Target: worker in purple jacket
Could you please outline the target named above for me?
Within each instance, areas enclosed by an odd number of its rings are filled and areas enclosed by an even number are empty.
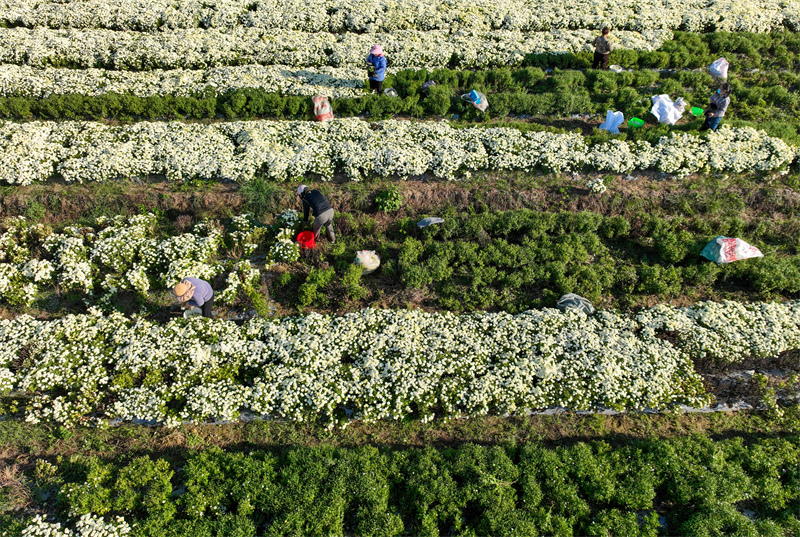
[[[208,282],[197,278],[187,277],[174,287],[173,292],[177,301],[186,307],[201,307],[203,317],[209,318],[213,318],[212,309],[213,308],[214,294],[212,287]]]

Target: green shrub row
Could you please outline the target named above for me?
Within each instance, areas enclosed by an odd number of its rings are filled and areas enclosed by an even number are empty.
[[[740,438],[719,441],[697,436],[670,440],[651,439],[614,447],[603,441],[554,447],[532,444],[516,447],[488,447],[471,444],[446,449],[311,448],[226,453],[219,449],[188,453],[186,460],[171,461],[143,456],[127,462],[109,462],[93,457],[73,456],[53,464],[40,459],[33,474],[34,498],[65,522],[85,513],[124,517],[133,528],[132,536],[155,536],[350,535],[387,537],[394,535],[555,535],[696,536],[727,535],[780,537],[800,533],[800,477],[798,437],[759,439],[747,444]],[[5,516],[6,536],[19,535],[25,521]]]
[[[362,279],[367,287],[386,285],[429,290],[435,297],[439,308],[456,311],[502,309],[511,312],[553,306],[561,295],[574,292],[589,299],[626,308],[645,302],[648,295],[696,298],[723,297],[728,293],[746,292],[768,298],[797,298],[800,289],[800,242],[797,238],[798,219],[746,221],[737,217],[710,218],[706,216],[665,218],[649,215],[628,219],[622,216],[607,217],[589,212],[544,213],[525,209],[464,215],[452,211],[441,215],[446,222],[419,230],[414,223],[423,216],[398,220],[384,232],[375,232],[374,223],[348,214],[337,215],[337,226],[348,247],[338,243],[329,253],[333,266],[342,273],[358,248],[376,249],[383,260],[380,280],[372,276]],[[699,256],[703,247],[717,235],[741,238],[760,248],[766,257],[718,265]],[[332,279],[326,290],[314,284],[315,299],[298,302],[301,306],[329,307],[339,294],[338,280]],[[276,291],[283,301],[297,303],[291,286]]]
[[[707,68],[716,59],[723,56],[729,61],[731,72],[735,73],[748,69],[797,69],[800,51],[800,34],[789,32],[755,33],[749,32],[717,32],[701,34],[675,31],[673,39],[665,42],[656,51],[640,51],[624,49],[618,49],[612,52],[611,63],[627,68],[640,69],[658,69]],[[545,68],[576,69],[585,69],[590,67],[592,62],[592,52],[576,53],[552,53],[530,54],[525,57],[524,65]]]
[[[704,106],[716,83],[707,72],[687,71],[660,74],[650,70],[628,72],[559,70],[550,76],[537,67],[512,70],[505,68],[482,71],[426,70],[404,70],[387,77],[386,84],[399,92],[400,98],[370,95],[354,98],[332,99],[331,104],[335,114],[345,116],[368,114],[374,118],[384,118],[396,113],[423,117],[468,112],[474,108],[462,102],[460,95],[474,89],[487,94],[490,102],[489,117],[504,117],[508,115],[565,115],[588,112],[604,112],[607,107],[642,115],[648,112],[651,95],[665,93]],[[206,92],[189,97],[163,96],[139,97],[134,95],[112,93],[96,96],[86,96],[77,94],[53,95],[43,98],[13,96],[0,98],[0,117],[11,119],[64,119],[147,118],[178,117],[192,119],[208,119],[212,118],[243,119],[262,117],[309,119],[313,117],[313,107],[310,99],[302,96],[287,96],[247,87],[217,95],[210,86]],[[800,85],[800,76],[790,72],[771,72],[731,79],[734,102],[741,107],[736,116],[746,119],[785,118],[786,112],[797,120],[800,109],[796,88]],[[438,84],[424,92],[421,85],[431,79]]]
[[[605,71],[558,71],[548,76],[539,68],[503,69],[485,71],[402,71],[387,78],[387,84],[393,84],[400,94],[399,98],[374,95],[330,100],[336,117],[368,115],[372,119],[384,119],[398,114],[426,118],[453,114],[468,122],[512,116],[547,117],[549,122],[579,113],[602,114],[609,109],[622,111],[627,118],[639,117],[652,123],[656,121],[649,113],[652,95],[664,93],[704,108],[716,84],[707,72],[682,71],[661,75],[653,70],[616,73]],[[0,97],[0,118],[17,120],[42,119],[115,119],[126,120],[170,118],[189,119],[251,119],[256,118],[313,119],[313,107],[309,97],[287,96],[252,88],[240,89],[217,95],[210,89],[205,93],[190,97],[160,96],[142,97],[113,93],[97,96],[85,96],[76,94],[54,95],[45,98],[21,97]],[[800,143],[800,101],[796,89],[800,84],[800,76],[788,72],[774,73],[732,79],[733,103],[725,120],[738,126],[749,125],[766,130],[790,143]],[[490,107],[485,116],[463,101],[459,96],[473,88],[488,95]],[[438,83],[426,93],[421,86],[429,78]],[[702,119],[693,119],[682,128],[698,129]]]
[[[446,221],[420,230],[415,223],[427,214],[392,219],[380,224],[371,215],[346,212],[336,214],[335,225],[340,239],[333,246],[324,241],[308,260],[271,278],[270,297],[285,307],[300,310],[345,310],[368,303],[391,307],[404,307],[399,290],[423,289],[433,305],[444,310],[463,311],[487,309],[517,312],[532,308],[553,307],[561,295],[574,292],[604,306],[627,308],[645,304],[655,295],[661,300],[677,296],[693,300],[749,297],[755,299],[800,299],[800,217],[745,220],[737,216],[745,201],[729,196],[708,201],[708,209],[691,216],[660,216],[648,214],[608,216],[591,212],[545,212],[526,209],[490,212],[473,209],[461,215],[454,208],[435,213]],[[765,257],[719,265],[700,256],[701,249],[718,235],[740,238],[761,249]],[[382,261],[379,272],[366,276],[353,264],[358,250],[376,250]],[[55,290],[45,292],[36,304],[53,312],[65,310]],[[111,302],[126,311],[126,294]],[[690,213],[695,209],[682,203],[675,210]],[[174,233],[166,219],[159,226]],[[215,285],[224,286],[221,275]]]
[[[396,88],[402,98],[396,99],[368,95],[331,101],[335,114],[343,116],[367,114],[374,118],[384,118],[394,114],[406,114],[419,117],[460,114],[471,120],[481,116],[470,105],[465,106],[458,96],[474,88],[489,95],[490,107],[487,117],[504,117],[508,115],[569,115],[577,113],[602,113],[609,108],[621,110],[629,116],[647,116],[650,95],[664,93],[704,106],[715,84],[707,72],[708,64],[721,55],[730,61],[734,100],[732,116],[752,121],[800,119],[797,91],[800,83],[795,69],[800,51],[800,37],[790,33],[757,34],[720,32],[712,34],[675,33],[675,40],[664,43],[658,51],[617,50],[613,54],[613,62],[635,71],[618,74],[588,70],[585,74],[575,70],[590,68],[591,53],[529,55],[523,69],[463,70],[405,70],[389,74],[384,86]],[[53,95],[43,99],[10,96],[0,98],[0,118],[15,119],[45,118],[50,119],[151,119],[169,117],[196,119],[223,117],[230,119],[265,117],[311,119],[313,110],[309,98],[298,96],[284,96],[251,88],[245,88],[218,95],[210,87],[206,92],[189,97],[160,96],[144,97],[114,94],[91,97],[80,95]],[[702,69],[698,72],[659,73],[651,68]],[[432,79],[438,84],[428,92],[422,92],[422,83]],[[543,71],[557,68],[552,77]]]

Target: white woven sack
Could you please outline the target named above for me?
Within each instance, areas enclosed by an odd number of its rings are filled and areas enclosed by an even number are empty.
[[[619,127],[624,121],[624,116],[622,112],[618,111],[615,112],[608,109],[605,122],[598,127],[601,129],[606,130],[612,134],[620,134]]]
[[[712,77],[719,78],[727,78],[729,64],[726,59],[723,57],[716,60],[711,64],[709,68],[709,72]]]

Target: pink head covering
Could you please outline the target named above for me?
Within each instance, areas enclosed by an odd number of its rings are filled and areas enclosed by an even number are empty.
[[[383,56],[383,50],[381,46],[376,44],[370,50],[370,54],[372,54],[378,56]]]
[[[195,288],[190,281],[184,280],[179,283],[173,288],[173,294],[178,302],[185,302],[193,298]]]

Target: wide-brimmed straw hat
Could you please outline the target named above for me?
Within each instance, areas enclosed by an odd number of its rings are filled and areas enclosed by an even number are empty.
[[[185,302],[191,299],[193,296],[195,288],[189,281],[185,280],[175,286],[172,292],[175,296],[178,302]]]

